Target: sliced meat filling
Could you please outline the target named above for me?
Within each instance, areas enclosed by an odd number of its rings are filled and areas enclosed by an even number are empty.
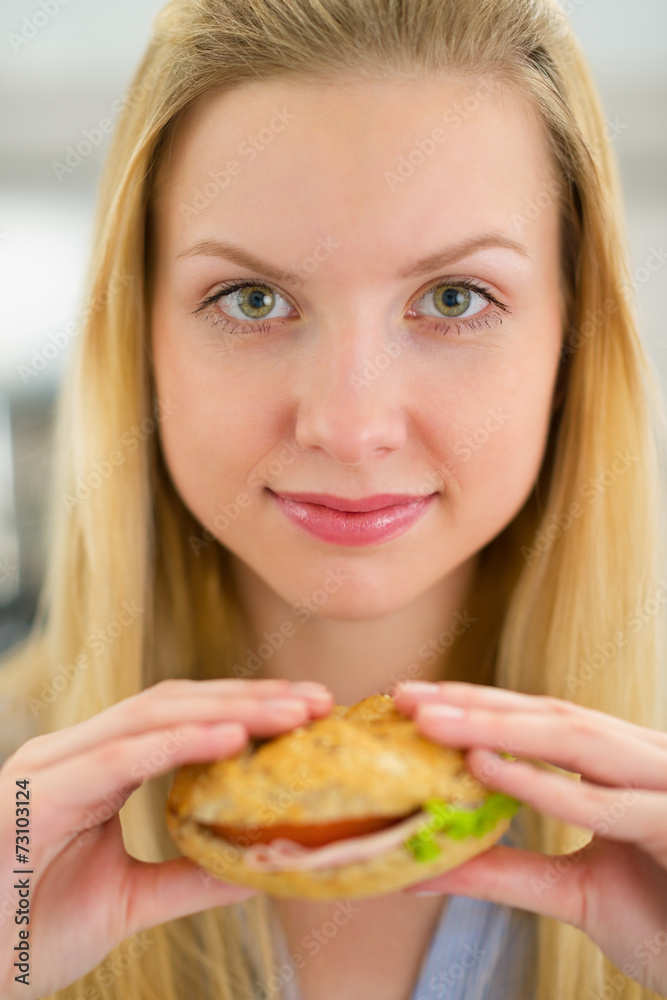
[[[399,846],[432,818],[430,813],[419,809],[406,816],[400,817],[373,817],[333,822],[325,824],[283,825],[261,828],[243,828],[211,824],[207,828],[226,841],[246,847],[244,860],[248,867],[260,871],[316,870],[363,862],[388,852]]]

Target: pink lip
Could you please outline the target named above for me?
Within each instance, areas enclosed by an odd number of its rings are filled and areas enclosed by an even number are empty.
[[[402,533],[424,514],[437,495],[419,496],[412,494],[380,494],[354,500],[324,494],[304,493],[276,493],[269,490],[288,519],[303,530],[325,541],[338,545],[359,546],[375,544],[385,541]]]

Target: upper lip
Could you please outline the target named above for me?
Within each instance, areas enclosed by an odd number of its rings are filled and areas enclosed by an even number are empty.
[[[393,493],[377,494],[355,499],[350,499],[322,493],[292,493],[280,491],[272,491],[281,497],[298,502],[312,503],[343,511],[354,512],[363,512],[380,509],[390,506],[415,502],[427,498],[422,494],[401,494]]]

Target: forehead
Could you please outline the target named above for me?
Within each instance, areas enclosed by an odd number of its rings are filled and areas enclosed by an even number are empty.
[[[176,251],[199,239],[224,236],[280,253],[281,242],[298,228],[305,247],[332,232],[345,233],[349,249],[375,246],[380,266],[386,255],[383,248],[455,242],[471,233],[495,229],[516,237],[527,202],[552,189],[556,173],[543,121],[529,101],[506,84],[487,78],[443,76],[425,79],[401,76],[371,79],[253,81],[226,92],[211,92],[189,109],[175,128],[160,166],[161,181],[156,206],[162,240]],[[552,235],[556,210],[543,212],[522,235],[532,244]]]

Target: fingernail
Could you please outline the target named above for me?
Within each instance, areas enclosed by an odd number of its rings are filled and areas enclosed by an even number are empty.
[[[431,682],[415,681],[409,681],[405,682],[401,682],[397,685],[397,689],[405,692],[409,694],[422,695],[433,695],[439,693],[439,685]]]
[[[278,714],[287,714],[292,715],[301,714],[307,709],[302,700],[285,698],[286,699],[265,699],[262,703],[268,710]]]
[[[461,719],[466,715],[466,711],[459,706],[447,704],[439,703],[435,704],[420,705],[418,709],[420,720],[429,719],[435,721]]]
[[[437,890],[430,890],[426,889],[420,890],[409,889],[402,890],[406,893],[415,896],[423,896],[442,895],[442,893]]]
[[[296,682],[291,685],[291,689],[294,694],[313,697],[332,698],[331,692],[322,684],[318,682],[306,681]]]
[[[238,722],[228,721],[229,722],[214,723],[207,727],[207,731],[219,735],[232,738],[236,738],[248,735],[244,725]]]

